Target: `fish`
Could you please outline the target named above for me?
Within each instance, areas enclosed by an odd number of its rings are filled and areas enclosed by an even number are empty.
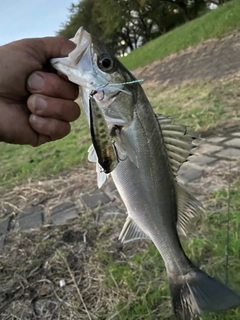
[[[106,174],[108,174],[115,169],[119,161],[116,150],[114,146],[114,142],[110,135],[109,130],[104,117],[101,110],[94,99],[94,93],[91,93],[89,97],[89,104],[90,126],[90,130],[94,149],[97,155],[98,160],[93,162],[98,162]]]
[[[173,309],[176,319],[181,320],[190,320],[203,313],[222,311],[240,306],[240,297],[225,285],[198,268],[187,256],[184,251],[179,237],[180,233],[186,234],[189,227],[194,218],[201,214],[203,210],[200,202],[177,182],[177,173],[182,164],[188,159],[192,152],[194,137],[188,133],[185,126],[173,124],[171,118],[161,115],[156,115],[143,89],[131,72],[124,67],[105,45],[81,27],[72,40],[76,44],[76,48],[65,58],[55,58],[51,60],[53,67],[67,76],[69,80],[81,86],[82,94],[82,105],[89,120],[88,96],[94,90],[98,92],[94,97],[103,115],[108,126],[115,128],[112,134],[115,140],[116,149],[122,159],[111,173],[114,182],[127,210],[127,217],[119,238],[122,242],[126,243],[138,239],[150,239],[154,244],[163,258],[169,283]],[[93,146],[90,158],[96,160]],[[107,180],[102,178],[100,185]]]

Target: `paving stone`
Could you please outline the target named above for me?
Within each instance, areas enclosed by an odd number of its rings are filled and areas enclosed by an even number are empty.
[[[216,161],[217,159],[213,157],[211,157],[204,155],[199,155],[197,156],[193,156],[190,158],[190,162],[196,164],[200,166],[204,166],[212,163]]]
[[[113,181],[112,180],[109,184],[109,186],[105,186],[107,187],[103,190],[110,199],[113,200],[117,198],[120,198],[120,196]]]
[[[92,209],[98,206],[98,205],[102,205],[110,202],[110,198],[101,190],[97,190],[91,194],[85,193],[87,194],[82,194],[81,197],[82,201],[86,208],[88,208]]]
[[[116,187],[114,182],[112,181],[114,180],[110,180],[107,184],[104,189],[104,192],[109,193],[111,193],[116,190]]]
[[[216,145],[215,145],[204,143],[200,145],[196,150],[196,153],[194,149],[194,153],[197,154],[195,155],[204,153],[208,154],[211,154],[221,150],[224,147]]]
[[[229,140],[223,143],[226,144],[224,145],[235,147],[240,148],[240,138],[236,138]]]
[[[69,202],[65,202],[60,204],[56,206],[51,209],[51,214],[53,214],[57,213],[61,211],[64,211],[70,208],[75,206],[76,205],[72,202],[68,201]]]
[[[120,199],[122,202],[122,200],[119,193],[117,189],[115,190],[111,193],[111,199]]]
[[[0,234],[7,233],[8,229],[9,231],[10,223],[10,218],[8,217],[9,218],[0,221]]]
[[[44,217],[44,207],[39,205],[31,208],[27,210],[22,214],[20,215],[18,219],[16,219],[16,223],[15,226],[18,227],[23,230],[37,229],[41,227],[43,223]]]
[[[78,210],[74,203],[72,202],[66,202],[56,206],[51,210],[50,215],[51,213],[52,222],[56,225],[61,225],[65,224],[70,220],[78,217]]]
[[[0,252],[3,251],[5,240],[5,235],[1,235],[0,238]]]
[[[107,206],[102,208],[99,211],[99,224],[103,224],[110,220],[112,220],[116,218],[117,216],[119,217],[123,217],[123,213],[122,212],[118,207],[114,206]]]
[[[225,137],[212,137],[214,138],[206,139],[207,142],[215,143],[218,143],[223,141],[227,138]]]
[[[227,148],[215,154],[219,157],[222,157],[230,159],[235,159],[240,157],[240,149],[230,148]]]
[[[190,182],[200,178],[201,177],[203,173],[203,169],[197,168],[198,167],[188,165],[188,166],[183,167],[179,173],[179,180],[184,183],[186,182]]]

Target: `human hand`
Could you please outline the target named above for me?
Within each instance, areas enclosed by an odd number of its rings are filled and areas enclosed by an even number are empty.
[[[47,37],[43,38],[25,39],[13,42],[0,47],[0,141],[18,144],[28,144],[34,146],[38,146],[46,142],[55,140],[65,137],[70,131],[70,123],[78,118],[80,114],[80,110],[78,104],[74,101],[78,95],[78,86],[57,74],[53,73],[43,72],[43,68],[49,61],[52,57],[65,57],[74,49],[75,45],[70,41],[64,38],[58,37]]]

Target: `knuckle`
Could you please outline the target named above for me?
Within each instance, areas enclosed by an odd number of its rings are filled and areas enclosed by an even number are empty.
[[[72,121],[70,122],[77,120],[79,117],[81,112],[80,111],[79,105],[75,102],[72,102],[71,112],[69,114],[69,121]]]
[[[50,135],[52,141],[53,140],[57,140],[62,138],[69,134],[70,130],[70,124],[67,122],[59,121],[55,120],[57,121],[52,121],[52,123],[49,135]]]

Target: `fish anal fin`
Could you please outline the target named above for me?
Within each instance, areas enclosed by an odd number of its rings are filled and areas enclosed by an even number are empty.
[[[182,125],[178,125],[172,124],[171,118],[160,115],[157,115],[157,118],[160,125],[163,136],[163,138],[165,145],[172,167],[173,174],[176,176],[178,171],[183,163],[187,161],[188,157],[192,155],[192,149],[196,147],[192,142],[197,138],[187,132],[187,127]]]
[[[179,234],[186,235],[188,230],[189,230],[192,225],[193,220],[200,216],[200,215],[204,213],[204,210],[202,205],[200,201],[198,200],[185,189],[181,186],[176,183],[177,200],[178,214],[177,226],[178,232]]]
[[[126,243],[136,240],[143,239],[150,239],[149,236],[146,235],[145,232],[143,232],[141,228],[137,226],[137,224],[128,216],[126,220],[122,230],[119,236],[119,240],[121,240],[121,242]]]

